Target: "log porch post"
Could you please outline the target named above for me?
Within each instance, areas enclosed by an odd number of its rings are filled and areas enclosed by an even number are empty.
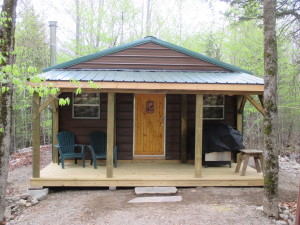
[[[201,177],[202,161],[202,141],[203,121],[203,95],[199,94],[197,94],[196,97],[196,104],[195,123],[195,177],[197,178]]]
[[[40,103],[41,98],[40,98],[38,93],[36,92],[33,93],[32,106],[32,143],[33,147],[32,166],[33,170],[32,171],[32,177],[35,178],[39,178],[40,176],[40,115],[39,111]]]
[[[107,150],[106,169],[106,177],[108,178],[112,178],[113,176],[113,151],[115,140],[114,142],[115,132],[115,93],[108,93],[107,113]]]
[[[52,159],[53,163],[58,163],[58,149],[53,146],[58,144],[57,135],[59,128],[59,119],[58,104],[58,100],[54,100],[52,104],[52,110],[53,108],[52,115],[52,150]]]
[[[186,163],[187,161],[187,96],[186,94],[182,94],[181,97],[181,163]]]

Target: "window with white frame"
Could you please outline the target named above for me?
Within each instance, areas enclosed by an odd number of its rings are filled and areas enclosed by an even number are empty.
[[[224,95],[204,95],[203,100],[203,118],[206,120],[223,120],[224,118],[224,110],[225,100]]]
[[[77,96],[74,92],[73,97],[73,104],[72,117],[75,119],[99,119],[100,117],[100,94],[98,93],[85,93],[77,94]]]

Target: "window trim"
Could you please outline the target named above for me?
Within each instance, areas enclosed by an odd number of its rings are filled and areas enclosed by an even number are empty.
[[[76,95],[77,94],[73,93],[72,106],[72,119],[92,119],[90,120],[96,119],[100,119],[101,111],[100,112],[101,108],[101,97],[100,93],[84,93],[87,94],[97,94],[97,96],[99,99],[99,104],[75,104],[75,102],[74,104]],[[75,117],[74,112],[74,108],[77,107],[83,107],[86,106],[97,106],[99,108],[98,112],[98,116],[96,117]]]

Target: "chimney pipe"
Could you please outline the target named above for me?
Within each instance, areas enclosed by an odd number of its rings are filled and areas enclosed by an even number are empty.
[[[56,64],[56,32],[57,22],[55,21],[49,21],[50,33],[50,66],[52,66]]]

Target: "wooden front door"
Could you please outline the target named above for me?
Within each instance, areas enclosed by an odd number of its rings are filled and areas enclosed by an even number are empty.
[[[136,94],[135,97],[135,140],[134,155],[139,156],[164,156],[164,115],[165,99],[165,95],[151,94]]]

